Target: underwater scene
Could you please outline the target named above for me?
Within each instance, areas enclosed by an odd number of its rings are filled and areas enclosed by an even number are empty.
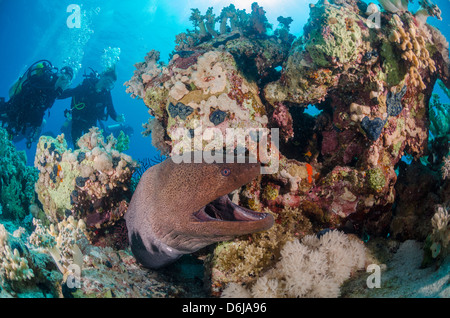
[[[189,0],[108,0],[50,1],[0,0],[0,207],[0,298],[69,298],[260,299],[257,303],[246,302],[220,308],[187,302],[176,311],[212,313],[219,310],[266,313],[265,298],[450,298],[450,15],[450,0],[258,0]]]

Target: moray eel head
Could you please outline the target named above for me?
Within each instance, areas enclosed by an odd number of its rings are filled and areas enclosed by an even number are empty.
[[[175,163],[169,158],[163,162],[150,168],[143,174],[134,194],[125,217],[132,251],[137,260],[147,268],[160,268],[178,259],[181,255],[191,253],[213,243],[231,239],[237,236],[262,231],[272,227],[274,220],[270,214],[256,212],[240,206],[231,201],[228,194],[255,179],[260,173],[260,163],[237,163]]]

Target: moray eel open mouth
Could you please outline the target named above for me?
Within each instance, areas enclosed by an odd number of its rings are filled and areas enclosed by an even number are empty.
[[[199,221],[232,221],[236,222],[243,221],[258,221],[265,218],[270,214],[257,212],[240,206],[232,202],[228,196],[229,195],[224,195],[211,202],[196,212],[193,213],[194,217]]]
[[[237,237],[267,230],[273,226],[274,219],[271,213],[260,213],[233,203],[228,194],[255,180],[261,173],[261,163],[251,163],[249,158],[243,163],[239,163],[236,157],[233,162],[213,163],[203,162],[199,163],[178,163],[169,158],[163,162],[148,169],[142,176],[130,202],[125,217],[131,249],[138,262],[148,268],[157,269],[167,265],[179,259],[182,255],[196,252],[206,246],[219,242],[232,240]]]

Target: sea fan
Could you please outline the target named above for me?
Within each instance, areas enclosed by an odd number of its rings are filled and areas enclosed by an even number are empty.
[[[163,155],[154,155],[156,156],[139,159],[138,160],[139,166],[135,171],[132,177],[137,179],[137,181],[141,178],[144,172],[153,166],[158,164],[164,161],[167,157]]]

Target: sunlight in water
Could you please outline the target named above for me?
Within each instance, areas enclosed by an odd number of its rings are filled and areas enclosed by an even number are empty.
[[[216,9],[217,8],[221,8],[229,5],[234,4],[236,8],[241,9],[246,9],[247,13],[251,11],[251,5],[253,2],[257,2],[259,6],[263,7],[265,11],[282,6],[285,7],[296,7],[300,4],[312,2],[308,0],[302,0],[298,1],[292,0],[261,0],[257,1],[253,0],[212,0],[207,2],[200,0],[191,0],[186,2],[188,7],[191,8],[210,6],[212,6]]]

